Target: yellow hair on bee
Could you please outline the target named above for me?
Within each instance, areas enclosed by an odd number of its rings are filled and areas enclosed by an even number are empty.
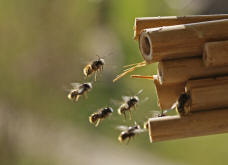
[[[119,136],[118,139],[118,141],[123,142],[123,140],[121,136]]]

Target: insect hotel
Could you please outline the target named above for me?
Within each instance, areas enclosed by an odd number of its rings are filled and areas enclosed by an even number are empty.
[[[165,116],[148,119],[149,134],[151,142],[206,135],[222,133],[228,132],[228,15],[207,15],[176,17],[158,17],[136,18],[134,26],[134,38],[138,41],[140,51],[147,64],[158,63],[157,74],[151,78],[155,84],[158,104],[162,110],[170,109],[176,102],[176,108],[180,115],[173,116]],[[186,96],[184,100],[181,96]]]

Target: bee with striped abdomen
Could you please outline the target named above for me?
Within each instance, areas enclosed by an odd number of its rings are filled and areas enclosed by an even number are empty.
[[[83,72],[86,78],[94,73],[95,75],[94,81],[95,80],[96,82],[96,76],[97,72],[102,71],[104,67],[105,62],[103,58],[100,58],[98,55],[98,59],[93,61],[85,66],[83,69]]]
[[[103,108],[94,113],[89,116],[89,121],[91,124],[95,124],[96,127],[99,125],[100,121],[106,118],[112,114],[113,113],[113,109],[110,107],[105,107],[107,108]]]
[[[132,117],[131,111],[133,107],[136,111],[136,106],[139,102],[139,97],[137,96],[143,92],[142,88],[135,96],[122,96],[123,102],[124,100],[123,104],[121,104],[117,111],[118,111],[119,116],[120,115],[124,115],[125,121],[126,119],[126,113],[128,110],[130,117],[130,121]],[[147,97],[146,99],[148,99]],[[146,101],[145,99],[144,101]]]
[[[87,95],[88,91],[92,89],[92,83],[88,82],[86,83],[71,83],[71,84],[73,88],[71,89],[69,95],[68,93],[68,98],[73,101],[76,102],[78,101],[79,97],[83,95],[87,98]]]
[[[137,134],[144,132],[146,130],[144,130],[139,127],[141,126],[135,123],[135,125],[133,126],[128,127],[126,126],[122,126],[116,127],[120,130],[122,130],[122,131],[119,136],[118,139],[120,142],[124,142],[127,138],[128,140],[127,144],[130,142],[131,138],[132,138]]]

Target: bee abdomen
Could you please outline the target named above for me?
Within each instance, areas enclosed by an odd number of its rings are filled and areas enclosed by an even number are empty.
[[[96,113],[95,113],[89,116],[89,122],[93,124],[94,123],[100,118],[100,115]]]
[[[91,65],[87,65],[83,70],[84,75],[87,76],[88,76],[93,73],[94,70],[93,69]]]

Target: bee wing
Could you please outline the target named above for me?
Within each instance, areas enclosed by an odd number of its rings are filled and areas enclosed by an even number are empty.
[[[153,111],[153,117],[157,117],[162,113],[160,111]]]
[[[143,89],[142,89],[138,91],[136,95],[136,96],[141,94],[143,91]]]
[[[63,86],[62,89],[66,92],[71,92],[73,90],[68,88],[64,86]]]
[[[139,134],[138,133],[146,132],[145,131],[144,129],[143,129],[137,129],[132,132]]]
[[[122,102],[117,100],[111,99],[110,98],[110,102],[116,106],[118,106],[122,104]]]
[[[123,102],[127,102],[130,98],[130,96],[122,96],[122,99],[125,101]]]
[[[117,126],[116,129],[123,131],[124,131],[128,130],[128,126],[127,126],[119,125],[121,126]]]
[[[140,104],[144,103],[149,100],[149,97],[144,98],[140,103],[142,103]]]
[[[81,83],[71,83],[71,86],[74,88],[79,88],[81,85]]]

